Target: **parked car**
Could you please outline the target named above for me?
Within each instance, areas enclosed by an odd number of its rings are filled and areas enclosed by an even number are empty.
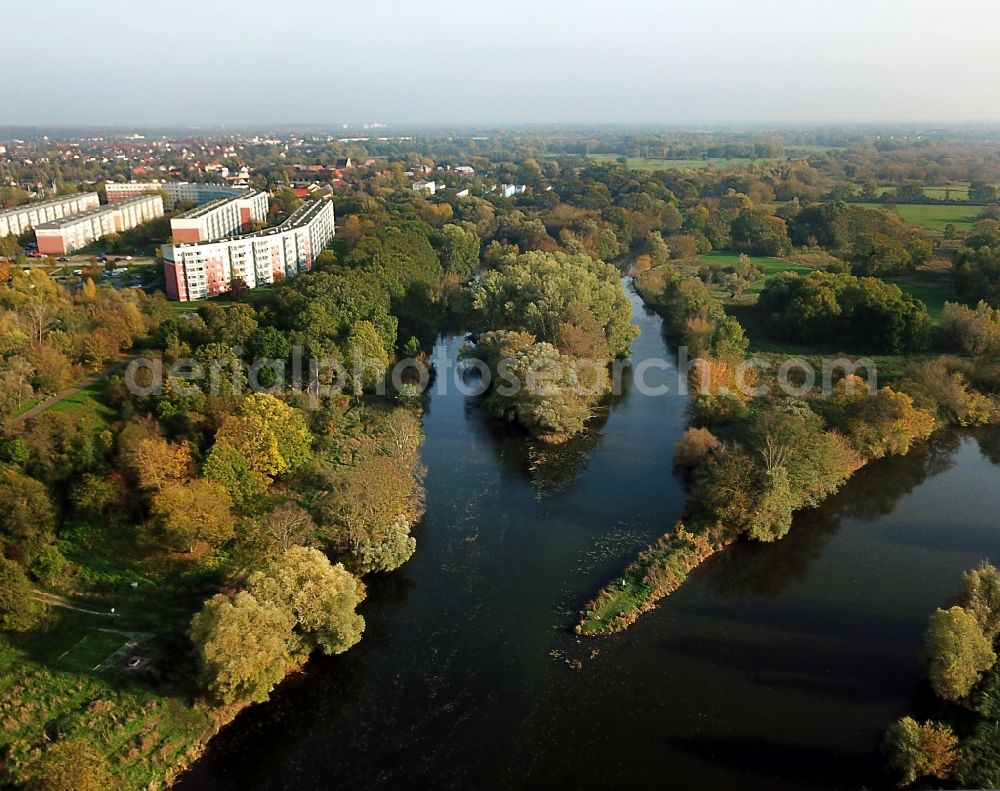
[[[68,262],[69,260],[69,258],[65,256],[62,256],[58,258],[59,263],[60,262]]]

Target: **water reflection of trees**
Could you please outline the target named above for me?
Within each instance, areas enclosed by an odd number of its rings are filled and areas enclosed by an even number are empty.
[[[550,445],[531,439],[525,431],[517,426],[494,418],[479,406],[479,399],[473,396],[465,400],[465,416],[473,424],[476,434],[483,436],[483,443],[491,448],[500,466],[507,470],[515,471],[531,484],[540,497],[550,496],[563,490],[573,483],[586,468],[590,454],[603,438],[603,430],[615,405],[624,399],[624,394],[617,396],[607,396],[595,409],[593,417],[587,422],[585,431],[565,442],[557,445]]]
[[[539,496],[550,496],[566,488],[573,483],[586,468],[590,454],[603,438],[603,429],[608,419],[611,405],[602,406],[588,423],[584,432],[559,445],[548,445],[531,439],[519,428],[495,420],[477,407],[473,398],[467,402],[466,412],[469,417],[481,421],[487,429],[488,443],[500,464],[508,470],[515,470],[529,482]]]
[[[975,438],[978,444],[981,454],[993,464],[1000,466],[1000,430],[993,428],[975,432]]]
[[[267,787],[286,784],[299,785],[291,779],[300,774],[310,781],[314,772],[323,771],[301,761],[303,746],[324,732],[316,723],[327,723],[331,728],[356,706],[367,703],[362,695],[368,685],[391,686],[385,677],[371,681],[372,656],[385,651],[392,638],[387,626],[392,615],[406,606],[416,585],[404,570],[366,578],[369,596],[361,608],[368,624],[362,642],[349,652],[334,656],[316,655],[310,659],[302,672],[291,675],[274,690],[266,704],[248,707],[218,736],[212,740],[203,757],[176,783],[175,789],[217,788],[224,778],[233,787]],[[384,714],[363,718],[350,730],[351,750],[358,754],[377,748],[385,739],[380,729]]]
[[[741,543],[715,556],[705,568],[708,585],[719,594],[731,597],[771,597],[779,595],[793,582],[805,577],[812,562],[821,555],[826,543],[839,529],[844,519],[871,521],[892,513],[898,502],[926,480],[949,469],[954,463],[954,456],[961,443],[961,436],[956,432],[944,432],[937,435],[922,449],[903,456],[878,462],[860,471],[836,494],[819,507],[798,514],[788,535],[774,544]]]

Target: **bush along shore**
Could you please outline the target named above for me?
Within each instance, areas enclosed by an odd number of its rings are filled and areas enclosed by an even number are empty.
[[[948,304],[932,342],[942,350],[961,352],[933,357],[885,358],[899,374],[887,385],[871,389],[867,381],[844,368],[828,392],[789,393],[760,370],[742,365],[750,345],[742,325],[726,313],[726,302],[699,277],[669,263],[636,275],[635,286],[645,302],[664,318],[669,337],[687,346],[690,359],[700,358],[689,368],[690,426],[674,447],[674,464],[689,485],[684,520],[641,553],[584,607],[576,627],[577,634],[598,635],[619,632],[680,587],[691,571],[716,552],[739,540],[771,542],[782,538],[791,528],[794,511],[817,506],[867,462],[907,452],[939,427],[985,425],[1000,422],[1000,401],[996,394],[1000,368],[996,363],[998,322],[994,312]],[[887,292],[882,282],[856,278],[827,289],[827,273],[784,273],[768,279],[755,309],[764,325],[779,326],[774,313],[786,310],[782,295],[825,291],[822,300],[849,300],[859,319],[857,334],[876,350],[901,346],[887,336],[903,327],[924,327],[924,307]],[[741,383],[767,395],[743,395]],[[863,311],[856,306],[867,300],[870,306]],[[789,356],[797,356],[795,346],[788,346]]]
[[[947,787],[994,788],[1000,786],[1000,742],[996,737],[996,723],[1000,713],[1000,664],[997,659],[998,639],[1000,635],[1000,571],[990,563],[985,562],[964,574],[958,595],[948,609],[938,608],[930,617],[925,637],[924,655],[930,688],[934,696],[935,719],[920,722],[909,716],[902,717],[889,728],[884,743],[887,770],[899,787],[937,787],[943,782]]]

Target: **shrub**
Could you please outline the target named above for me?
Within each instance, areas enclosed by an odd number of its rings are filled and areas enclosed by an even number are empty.
[[[693,427],[687,430],[675,443],[673,449],[674,464],[683,471],[688,472],[700,464],[711,451],[720,447],[721,443],[708,429]]]
[[[910,717],[903,717],[891,726],[887,733],[885,746],[890,767],[901,784],[910,784],[920,777],[930,777],[943,780],[951,776],[958,760],[958,741],[950,727],[930,722],[918,723]]]

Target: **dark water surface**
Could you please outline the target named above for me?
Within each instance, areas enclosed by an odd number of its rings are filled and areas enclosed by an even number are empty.
[[[867,467],[823,507],[798,517],[789,536],[773,546],[735,545],[698,570],[681,590],[623,634],[600,640],[577,639],[570,631],[577,609],[638,550],[679,518],[685,494],[670,470],[671,447],[685,424],[683,396],[646,397],[633,389],[616,401],[591,435],[555,453],[535,456],[519,434],[484,417],[471,400],[450,387],[446,395],[433,394],[426,416],[427,511],[413,560],[399,572],[371,581],[363,610],[368,626],[362,643],[343,656],[315,659],[263,704],[247,710],[212,743],[207,753],[178,784],[180,789],[600,787],[711,789],[853,789],[880,784],[878,746],[882,730],[919,698],[921,636],[929,613],[956,591],[961,573],[984,557],[1000,557],[1000,434],[940,434],[926,450]],[[635,321],[643,332],[633,346],[633,360],[666,356],[660,323],[633,295]],[[676,374],[650,373],[647,381],[667,380],[675,391]],[[454,355],[461,340],[442,341]]]

